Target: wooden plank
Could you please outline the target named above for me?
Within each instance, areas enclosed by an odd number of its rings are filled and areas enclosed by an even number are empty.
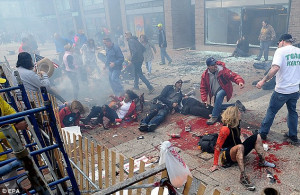
[[[89,176],[89,155],[88,144],[88,140],[85,136],[84,143],[85,150],[84,148],[85,156],[85,164],[86,162],[85,173],[88,178]],[[88,190],[89,190],[89,182],[86,178],[86,182],[85,189]]]
[[[191,188],[193,178],[189,176],[188,175],[187,181],[184,187],[183,193],[184,195],[188,195],[190,190],[190,186]]]
[[[124,180],[124,156],[123,155],[119,155],[119,163],[120,167],[119,172],[120,182],[123,182]],[[120,193],[120,195],[123,195],[123,190],[122,190],[118,193]]]
[[[94,195],[106,195],[114,193],[123,189],[127,187],[131,186],[140,181],[144,180],[165,170],[166,170],[165,164],[163,164],[159,166],[144,172],[126,180],[108,188],[102,190],[93,194]]]
[[[105,188],[108,188],[109,186],[109,152],[107,147],[104,148],[105,154],[105,160],[104,158],[105,166]]]
[[[111,152],[111,170],[112,168],[111,172],[112,180],[112,185],[115,185],[116,183],[116,152],[112,151]]]
[[[134,159],[133,158],[129,158],[129,171],[128,178],[132,178],[134,174]],[[130,190],[132,189],[128,190],[128,195],[132,195],[132,190]]]
[[[94,143],[92,140],[91,145],[91,149],[90,147],[91,153],[91,166],[92,180],[94,184],[95,182],[95,156],[94,147]]]
[[[162,173],[161,178],[165,178],[168,177],[167,170],[164,170]],[[160,187],[159,190],[158,195],[163,195],[164,189],[164,187]]]
[[[76,165],[77,166],[78,166],[77,155],[78,155],[77,150],[77,145],[76,136],[77,135],[73,134],[73,161]],[[75,173],[76,182],[78,179],[78,171],[75,167],[73,170],[74,170],[74,175]]]
[[[79,152],[80,164],[80,168],[83,172],[83,153],[82,140],[82,136],[78,136],[79,138],[79,143],[78,141],[79,145]],[[80,175],[80,183],[79,181],[80,185],[80,189],[82,192],[83,188],[83,175]]]
[[[100,145],[97,145],[97,149],[98,163],[98,185],[101,190],[103,186],[102,175],[102,159],[101,157],[102,149]]]
[[[205,185],[202,183],[201,182],[198,188],[197,195],[204,195],[206,189],[206,185]]]
[[[220,195],[222,193],[217,189],[215,189],[213,193],[213,195]]]
[[[148,184],[154,183],[154,175],[150,177],[148,179]],[[151,195],[151,192],[153,188],[147,188],[146,193],[146,195]],[[154,166],[154,165],[152,165],[151,167],[153,170]]]
[[[145,162],[144,161],[140,161],[140,166],[139,173],[143,173],[145,170]],[[141,195],[141,193],[142,189],[137,189],[137,195]],[[143,182],[144,181],[141,181],[137,184],[141,185]]]
[[[72,151],[71,144],[70,134],[71,133],[67,132],[68,146],[67,144],[68,150],[68,156],[71,157],[72,155],[71,149]]]

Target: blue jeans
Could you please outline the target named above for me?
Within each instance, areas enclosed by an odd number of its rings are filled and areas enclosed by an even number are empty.
[[[165,63],[165,59],[166,57],[169,62],[173,61],[172,60],[169,56],[166,51],[166,47],[161,47],[160,50],[161,57],[161,61],[164,65]]]
[[[122,86],[120,78],[121,70],[117,69],[115,70],[110,70],[109,73],[109,81],[114,94],[114,95],[119,96],[124,92],[123,86]]]
[[[219,90],[215,96],[214,107],[212,111],[212,117],[216,117],[215,118],[219,117],[222,110],[224,110],[230,106],[235,106],[235,104],[222,104],[225,96],[226,96],[226,92],[222,89],[220,90]]]
[[[147,70],[149,71],[147,72],[151,74],[152,67],[152,63],[150,60],[149,62],[145,62]]]
[[[299,92],[297,92],[290,94],[282,94],[274,91],[271,97],[265,118],[263,119],[259,132],[260,133],[266,136],[269,132],[273,122],[276,114],[281,109],[284,104],[286,104],[288,111],[287,120],[287,124],[289,129],[289,133],[288,133],[290,137],[296,137],[297,135],[298,115],[296,108],[297,101],[299,98]]]
[[[258,56],[256,57],[259,59],[261,59],[262,55],[263,53],[264,55],[264,59],[267,61],[268,60],[269,48],[272,42],[273,41],[260,41],[260,51]]]
[[[157,125],[157,126],[162,123],[165,119],[168,113],[169,113],[169,109],[166,105],[156,104],[156,108],[151,110],[151,111],[145,118],[141,120],[141,124],[142,123],[146,124],[150,126],[151,125]]]

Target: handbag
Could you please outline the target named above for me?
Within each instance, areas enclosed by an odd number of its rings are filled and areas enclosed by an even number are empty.
[[[199,142],[198,141],[198,146],[200,146],[202,151],[203,151],[203,152],[214,153],[214,148],[216,144],[218,136],[218,134],[216,133],[212,134],[207,134],[203,136],[201,136]]]

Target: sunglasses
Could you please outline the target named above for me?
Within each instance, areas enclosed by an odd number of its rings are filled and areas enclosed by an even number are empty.
[[[282,40],[281,40],[277,42],[277,47],[280,43],[280,42],[284,41]]]

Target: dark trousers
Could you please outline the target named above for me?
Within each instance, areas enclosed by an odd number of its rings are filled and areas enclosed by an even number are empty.
[[[154,105],[150,112],[145,118],[141,120],[141,124],[142,123],[146,124],[150,126],[151,125],[157,125],[157,126],[162,123],[165,119],[168,113],[169,113],[169,108],[165,105],[158,104]]]
[[[248,54],[239,48],[236,48],[233,53],[232,55],[236,57],[247,57],[248,55]]]
[[[269,48],[272,42],[273,41],[261,41],[260,44],[260,51],[258,57],[257,55],[257,59],[259,59],[259,61],[264,53],[264,58],[266,62],[268,60]]]
[[[150,83],[144,75],[142,71],[142,63],[144,62],[133,62],[133,63],[135,70],[134,88],[139,88],[139,79],[141,79],[145,84],[149,90],[153,88]]]

